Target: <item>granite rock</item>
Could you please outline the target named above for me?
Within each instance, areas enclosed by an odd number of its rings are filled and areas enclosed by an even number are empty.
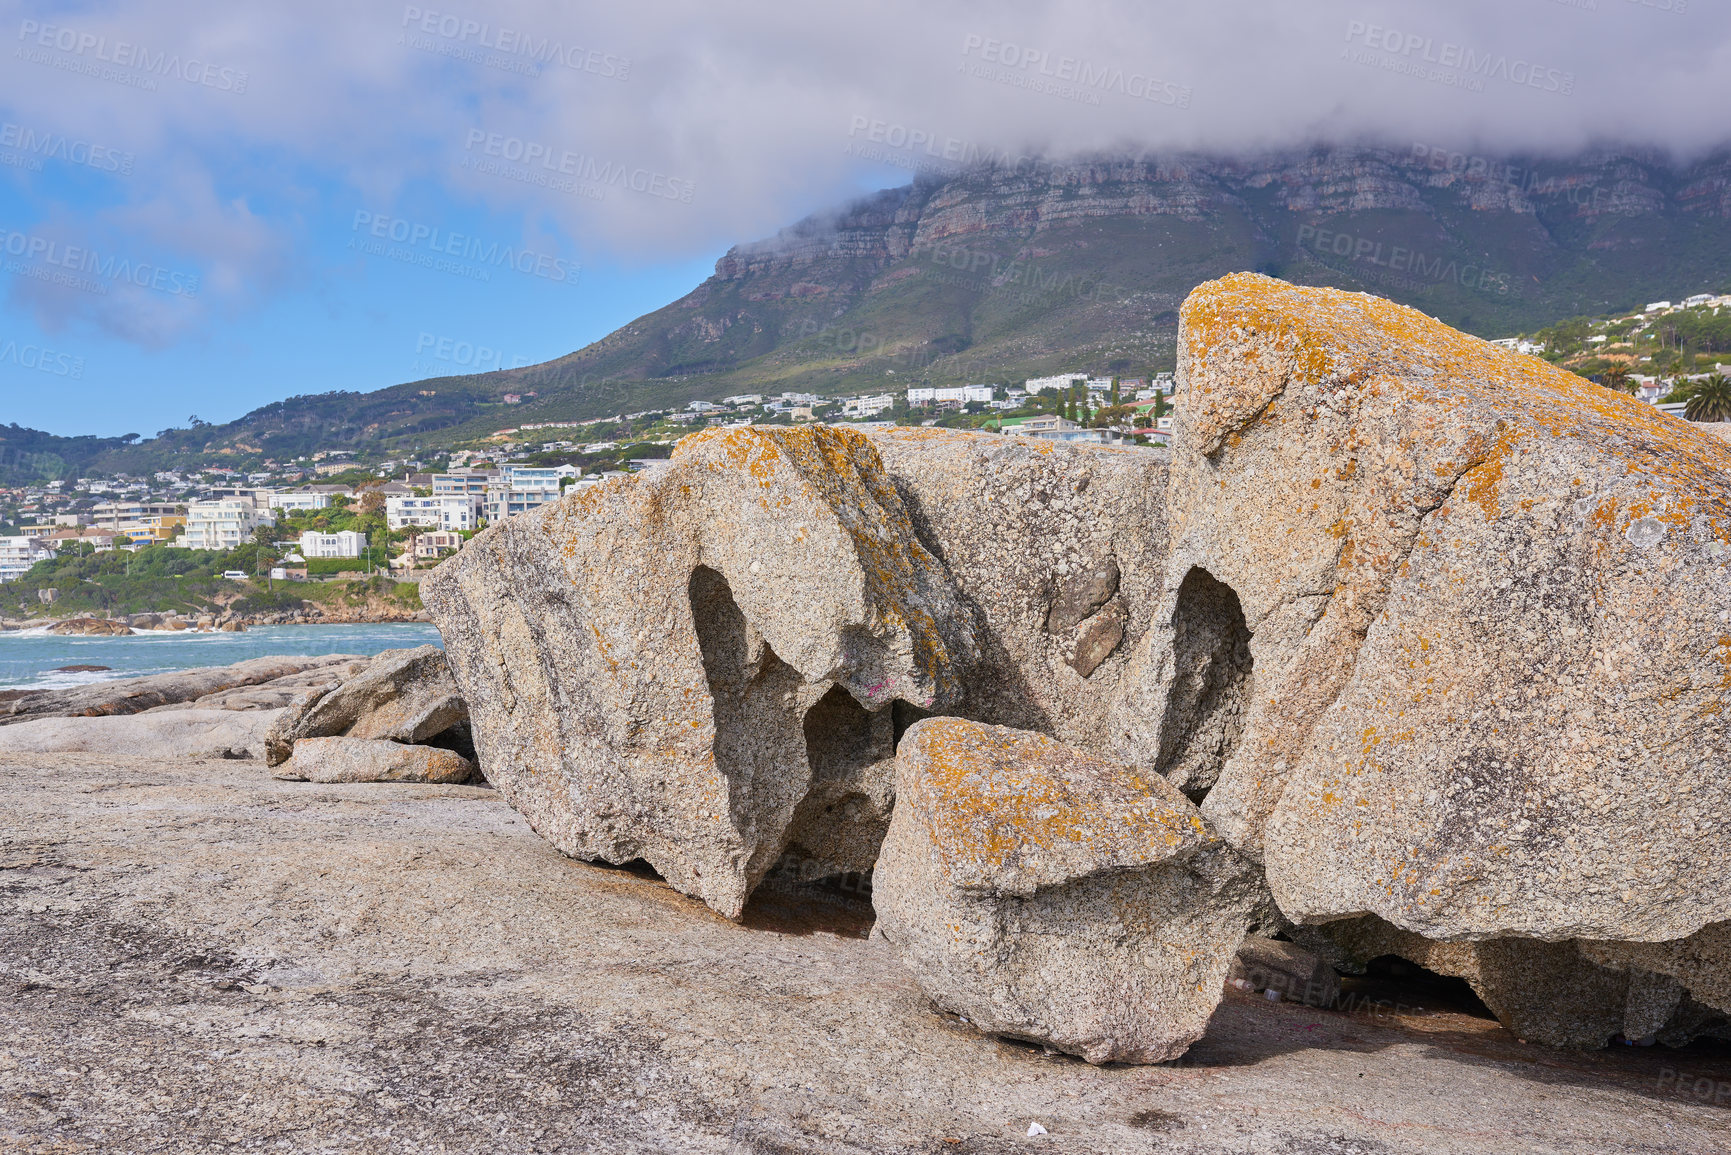
[[[429,644],[414,649],[382,651],[358,674],[314,691],[285,713],[267,743],[267,763],[274,766],[288,759],[298,739],[339,736],[413,744],[424,743],[468,722],[468,712],[442,650]]]
[[[1647,405],[1378,298],[1242,275],[1200,286],[1184,306],[1171,489],[1172,535],[1161,621],[1171,621],[1173,688],[1182,688],[1186,624],[1204,622],[1199,700],[1215,700],[1222,723],[1160,744],[1206,748],[1185,767],[1224,838],[1265,862],[1271,890],[1288,919],[1311,924],[1367,913],[1432,940],[1673,941],[1731,917],[1731,889],[1709,883],[1731,874],[1731,792],[1723,708],[1731,661],[1731,583],[1724,580],[1731,532],[1731,446]]]
[[[1253,868],[1215,836],[1194,805],[1169,784],[1037,734],[948,717],[916,723],[898,748],[897,804],[875,877],[876,933],[891,945],[933,1002],[989,1032],[1034,1041],[1094,1061],[1161,1062],[1181,1055],[1205,1030],[1261,889]]]
[[[1066,446],[1015,435],[901,427],[871,435],[925,545],[953,574],[980,640],[980,657],[968,668],[954,713],[984,722],[1037,731],[1100,754],[1143,740],[1160,719],[1150,714],[1140,683],[1157,674],[1159,654],[1136,656],[1162,602],[1166,547],[1168,455],[1164,450],[1108,446]]]
[[[132,678],[109,680],[61,690],[28,691],[0,704],[0,725],[16,724],[32,718],[137,714],[165,707],[203,703],[218,708],[229,708],[219,702],[218,696],[241,689],[256,688],[285,679],[322,678],[325,671],[339,670],[364,659],[354,655],[337,654],[308,657],[290,655],[258,658],[222,667],[203,667]],[[270,700],[271,707],[287,704]]]
[[[131,715],[106,716],[42,717],[0,728],[0,753],[84,753],[160,759],[263,758],[265,736],[281,711],[266,709],[244,711],[180,709]]]
[[[432,783],[466,783],[473,777],[475,768],[470,760],[451,750],[431,746],[404,744],[387,740],[335,736],[298,738],[291,758],[279,765],[273,776],[280,779],[330,783],[391,782]]]
[[[426,577],[422,596],[445,639],[453,673],[471,712],[481,769],[541,834],[567,855],[616,862],[645,858],[675,886],[736,918],[754,886],[785,851],[834,864],[836,874],[870,867],[888,822],[896,731],[924,713],[948,711],[961,695],[958,675],[974,657],[973,626],[943,565],[921,543],[872,443],[852,430],[807,428],[717,430],[682,440],[666,468],[610,480],[490,528]]]

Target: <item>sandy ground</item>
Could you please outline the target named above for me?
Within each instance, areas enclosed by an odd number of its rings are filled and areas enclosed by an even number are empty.
[[[36,1152],[717,1152],[1124,1153],[1695,1152],[1731,1152],[1731,1050],[1713,1047],[1561,1053],[1527,1045],[1424,988],[1383,992],[1424,1012],[1349,1013],[1273,1004],[1232,992],[1191,1054],[1168,1066],[1103,1068],[982,1036],[931,1009],[881,946],[861,937],[870,909],[845,895],[782,892],[756,903],[738,927],[644,875],[569,861],[548,850],[488,788],[276,783],[258,762],[166,763],[23,754],[0,762],[0,1150]]]

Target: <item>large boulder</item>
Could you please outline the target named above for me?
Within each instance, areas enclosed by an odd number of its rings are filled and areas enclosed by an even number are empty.
[[[267,743],[266,761],[274,766],[287,760],[300,739],[339,736],[419,745],[467,723],[469,712],[452,676],[443,650],[426,644],[418,648],[383,651],[359,674],[308,694],[285,713]]]
[[[1037,734],[939,717],[912,726],[898,749],[897,805],[874,880],[875,932],[893,947],[932,1001],[990,1032],[1035,1041],[1094,1061],[1159,1062],[1179,1056],[1203,1033],[1262,890],[1254,868],[1215,836],[1195,806],[1169,784]]]
[[[87,753],[173,760],[220,758],[263,758],[265,736],[282,711],[269,709],[245,711],[183,709],[134,715],[57,717],[39,718],[0,728],[0,753]]]
[[[1730,679],[1731,446],[1649,406],[1381,299],[1242,275],[1199,287],[1184,306],[1179,357],[1181,387],[1171,481],[1172,547],[1154,645],[1171,649],[1168,701],[1213,701],[1209,724],[1163,735],[1139,758],[1208,784],[1203,809],[1230,842],[1262,860],[1281,911],[1300,924],[1370,913],[1428,940],[1674,941],[1730,916],[1731,827],[1724,702]]]
[[[973,657],[972,625],[942,564],[921,544],[871,442],[851,430],[808,428],[715,430],[682,440],[666,468],[609,480],[490,528],[425,578],[421,593],[445,640],[453,672],[471,711],[481,770],[552,844],[572,856],[616,862],[645,858],[674,885],[735,918],[753,887],[790,847],[841,872],[870,867],[889,819],[895,733],[924,712],[945,712],[960,695],[959,673]]]
[[[470,760],[451,750],[436,747],[404,744],[387,740],[346,737],[307,737],[295,741],[293,756],[275,770],[275,778],[326,783],[395,782],[430,783],[462,783],[471,780],[475,767]]]
[[[871,436],[926,548],[943,561],[961,591],[980,641],[980,655],[967,672],[955,713],[982,721],[1038,731],[1097,752],[1140,736],[1159,722],[1136,698],[1129,710],[1116,709],[1128,687],[1141,684],[1147,658],[1135,659],[1164,591],[1168,459],[1165,450],[1099,446],[1065,446],[1014,435],[903,427]]]

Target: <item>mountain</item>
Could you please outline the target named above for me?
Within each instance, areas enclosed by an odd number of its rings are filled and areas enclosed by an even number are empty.
[[[1623,149],[1565,158],[1481,157],[1367,147],[1311,150],[1249,159],[1190,156],[1101,159],[1007,169],[984,166],[887,190],[726,253],[709,279],[682,298],[563,358],[506,372],[408,383],[379,391],[292,397],[224,425],[171,432],[151,442],[101,451],[100,464],[292,456],[313,447],[447,444],[517,424],[658,408],[728,393],[794,390],[830,395],[928,382],[1008,381],[1067,369],[1136,374],[1173,366],[1178,306],[1196,283],[1236,270],[1257,270],[1295,282],[1370,291],[1417,307],[1455,326],[1488,337],[1535,330],[1554,321],[1731,285],[1731,153],[1681,164]],[[535,395],[507,407],[504,394]]]

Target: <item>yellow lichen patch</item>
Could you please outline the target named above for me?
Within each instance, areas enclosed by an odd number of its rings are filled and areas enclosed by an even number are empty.
[[[1311,383],[1372,380],[1413,400],[1443,404],[1466,419],[1470,403],[1481,403],[1476,415],[1518,422],[1527,434],[1544,434],[1578,443],[1623,464],[1623,474],[1649,480],[1665,492],[1662,518],[1679,529],[1705,514],[1715,538],[1731,542],[1731,444],[1634,398],[1596,385],[1545,362],[1461,333],[1411,308],[1368,295],[1332,289],[1299,287],[1256,274],[1237,274],[1197,287],[1183,306],[1181,360],[1189,365],[1188,377],[1207,376],[1209,358],[1253,338],[1287,354],[1293,375]],[[1491,468],[1477,482],[1477,503],[1494,517],[1498,470]]]
[[[1479,506],[1487,522],[1494,520],[1500,513],[1499,486],[1503,479],[1505,465],[1517,441],[1528,434],[1514,425],[1506,422],[1498,433],[1483,461],[1463,475],[1462,486],[1466,500]]]
[[[927,603],[926,588],[942,579],[941,567],[921,546],[871,440],[854,430],[814,425],[789,428],[755,427],[707,430],[682,439],[672,454],[676,462],[702,457],[712,468],[741,472],[767,491],[777,482],[811,497],[832,513],[849,540],[864,574],[867,614],[888,629],[901,628],[909,638],[915,667],[930,683],[934,693],[946,697],[955,691],[955,662]]]
[[[926,816],[934,848],[954,881],[989,879],[1011,871],[1033,876],[1060,875],[1084,861],[1096,869],[1157,863],[1212,838],[1195,807],[1162,780],[1144,778],[1127,768],[1092,757],[1040,735],[951,718],[922,722],[904,756],[915,759],[922,769],[912,803]]]

